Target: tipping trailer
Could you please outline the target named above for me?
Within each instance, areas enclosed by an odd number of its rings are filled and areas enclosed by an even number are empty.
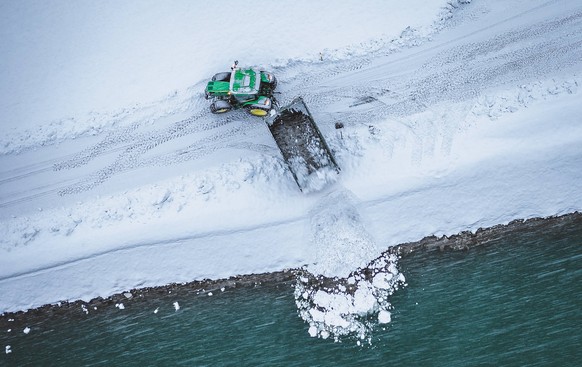
[[[298,96],[290,104],[278,110],[276,114],[266,119],[269,129],[300,189],[304,192],[308,192],[320,190],[327,184],[336,180],[340,169],[313,118],[302,98]]]

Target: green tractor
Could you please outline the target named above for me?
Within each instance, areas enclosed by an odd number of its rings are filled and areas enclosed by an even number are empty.
[[[211,112],[217,114],[224,113],[234,109],[244,108],[251,114],[255,116],[267,116],[274,107],[275,101],[273,95],[274,90],[277,84],[277,80],[273,74],[262,70],[258,70],[250,68],[246,69],[238,68],[238,62],[237,60],[231,68],[232,72],[222,72],[214,75],[205,88],[205,98],[214,100],[210,106]]]

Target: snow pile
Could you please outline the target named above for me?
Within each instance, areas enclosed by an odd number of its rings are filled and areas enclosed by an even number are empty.
[[[299,315],[309,326],[308,332],[311,336],[326,339],[331,337],[336,341],[340,341],[342,337],[356,337],[358,345],[364,340],[371,344],[372,333],[376,325],[389,323],[391,319],[391,305],[388,298],[399,288],[406,285],[404,275],[397,270],[397,255],[384,255],[374,261],[369,265],[354,272],[345,278],[331,278],[317,277],[307,272],[298,276],[294,293]]]
[[[334,183],[338,180],[338,173],[336,169],[328,166],[329,167],[323,167],[319,169],[304,177],[304,182],[301,184],[303,188],[303,193],[315,192],[319,191],[330,185]]]
[[[295,157],[290,159],[288,163],[289,167],[295,175],[298,185],[304,193],[308,193],[320,191],[326,187],[334,183],[338,180],[338,171],[332,166],[324,166],[310,173],[308,171],[307,165],[308,165],[302,157]]]
[[[324,196],[311,212],[311,218],[312,244],[315,249],[316,262],[308,266],[308,270],[312,273],[329,277],[346,277],[353,269],[365,267],[370,260],[378,256],[379,252],[373,240],[364,227],[361,217],[356,208],[357,197],[347,190],[339,190]]]

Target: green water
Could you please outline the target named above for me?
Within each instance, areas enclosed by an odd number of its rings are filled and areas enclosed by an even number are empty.
[[[126,365],[249,366],[263,365],[278,366],[359,366],[370,365],[413,366],[579,366],[582,360],[582,228],[579,223],[566,228],[503,238],[497,244],[464,252],[428,253],[410,255],[401,259],[400,266],[407,279],[408,287],[399,290],[391,297],[394,310],[391,323],[374,331],[371,345],[357,346],[354,339],[344,339],[341,343],[309,337],[306,324],[297,316],[291,282],[213,292],[213,296],[203,295],[167,295],[142,301],[126,302],[123,311],[111,305],[85,315],[80,309],[65,317],[51,317],[29,324],[30,332],[0,330],[0,366]],[[12,354],[4,354],[5,345],[11,345]],[[181,307],[177,312],[172,304],[177,301]]]

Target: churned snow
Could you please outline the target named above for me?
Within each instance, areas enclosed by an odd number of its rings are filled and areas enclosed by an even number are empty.
[[[575,1],[499,0],[377,1],[327,4],[307,1],[265,2],[237,9],[237,17],[253,19],[264,11],[261,31],[240,28],[256,24],[244,22],[215,31],[213,14],[227,12],[240,3],[225,0],[200,6],[192,2],[146,3],[139,1],[55,1],[48,3],[27,0],[0,3],[0,130],[0,311],[18,311],[64,300],[89,299],[142,287],[296,268],[312,274],[338,278],[335,287],[323,287],[306,275],[299,278],[294,297],[311,336],[334,339],[350,333],[366,341],[374,323],[385,324],[391,321],[389,294],[406,283],[395,258],[378,258],[388,247],[432,235],[446,235],[526,218],[561,214],[582,210],[582,106],[580,95],[582,52],[581,5]],[[263,120],[240,114],[210,115],[202,92],[207,78],[227,68],[235,58],[243,65],[262,67],[278,75],[281,105],[302,95],[341,168],[337,181],[308,194],[300,193]]]

